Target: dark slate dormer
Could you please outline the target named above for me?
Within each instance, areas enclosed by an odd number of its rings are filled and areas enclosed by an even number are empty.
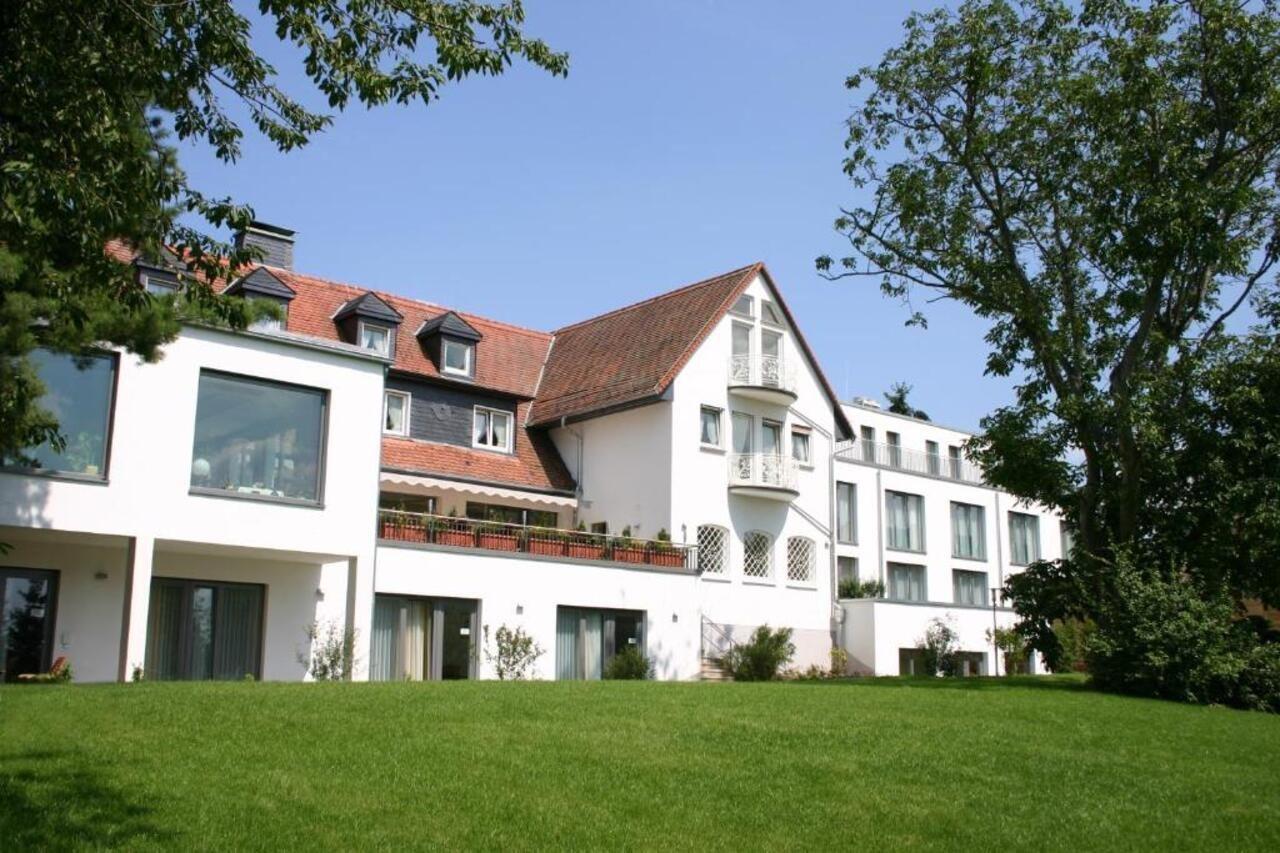
[[[342,340],[394,359],[395,336],[403,316],[387,303],[372,292],[367,292],[350,300],[340,307],[333,317]]]
[[[463,379],[475,379],[477,345],[483,336],[454,312],[448,312],[423,323],[416,334],[441,376]]]
[[[295,231],[253,220],[245,230],[235,234],[235,245],[239,248],[250,246],[257,248],[262,254],[263,262],[269,265],[287,269],[293,269],[293,253],[295,238]]]
[[[296,296],[295,292],[279,278],[264,267],[259,267],[234,282],[223,292],[228,295],[239,295],[249,299],[263,299],[273,301],[281,307],[283,314],[283,319],[279,321],[261,321],[255,328],[273,328],[282,329],[286,327],[289,302]]]
[[[172,294],[178,292],[182,288],[182,283],[176,271],[166,266],[139,257],[134,262],[137,280],[149,293],[159,296]]]

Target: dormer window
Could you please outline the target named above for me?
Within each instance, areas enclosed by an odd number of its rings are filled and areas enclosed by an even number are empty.
[[[442,372],[462,376],[470,377],[472,372],[474,345],[466,342],[443,338],[442,343]]]
[[[384,356],[389,356],[391,349],[391,331],[388,327],[369,323],[362,321],[359,324],[359,345],[363,348]]]
[[[730,313],[743,317],[750,318],[754,318],[754,300],[752,296],[744,294],[739,297],[730,310]]]
[[[253,331],[280,331],[286,328],[288,301],[262,296],[246,296],[253,301],[259,300],[277,305],[279,309],[279,317],[264,316],[250,324],[249,328]]]
[[[280,319],[267,317],[253,323],[250,328],[255,331],[265,331],[282,330],[287,328],[286,322],[288,305],[295,296],[295,292],[278,277],[263,267],[259,267],[231,284],[224,293],[231,295],[238,295],[251,300],[268,300],[280,306]]]

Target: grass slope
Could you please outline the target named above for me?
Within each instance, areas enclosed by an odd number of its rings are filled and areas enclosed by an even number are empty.
[[[806,684],[481,683],[419,684],[162,684],[0,688],[0,840],[0,847],[360,848],[383,847],[837,848],[1280,849],[1280,717],[1100,695],[1065,680],[867,681]]]

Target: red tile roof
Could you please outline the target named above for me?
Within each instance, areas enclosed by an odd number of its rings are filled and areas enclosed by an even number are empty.
[[[758,263],[711,278],[558,330],[546,365],[531,416],[531,424],[552,424],[563,418],[577,418],[621,406],[652,400],[662,393],[717,322],[764,267]]]

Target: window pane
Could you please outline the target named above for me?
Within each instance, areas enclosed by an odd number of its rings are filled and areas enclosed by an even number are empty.
[[[462,373],[470,373],[470,346],[453,341],[443,340],[443,360],[445,369],[451,371]]]
[[[381,354],[387,354],[389,350],[389,330],[383,327],[361,324],[361,346]]]
[[[1011,563],[1018,565],[1028,565],[1040,559],[1038,524],[1039,517],[1022,513],[1010,512],[1009,519],[1011,546]]]
[[[730,312],[741,316],[750,317],[754,316],[753,309],[753,298],[749,295],[744,294],[738,298]]]
[[[752,453],[753,445],[752,429],[754,421],[750,415],[735,412],[732,416],[733,436],[733,450],[738,453]]]
[[[810,460],[810,437],[809,433],[794,431],[792,433],[792,454],[795,459],[803,463],[808,463]]]
[[[761,304],[762,310],[762,319],[766,322],[771,324],[780,326],[784,324],[783,318],[781,312],[775,304],[763,299]]]
[[[839,583],[850,583],[857,580],[857,563],[855,558],[847,556],[839,556],[837,559],[838,579]]]
[[[732,327],[732,354],[735,356],[748,356],[751,352],[751,327],[735,323]]]
[[[856,503],[856,496],[854,484],[837,482],[837,537],[840,542],[853,543],[856,539],[856,519],[855,515]]]
[[[923,501],[922,496],[886,491],[886,527],[888,547],[896,549],[920,552],[924,550],[924,534]]]
[[[987,605],[987,573],[961,570],[953,570],[954,599],[955,603],[971,605]]]
[[[974,559],[985,559],[985,511],[981,506],[958,503],[952,503],[952,528],[953,556]]]
[[[936,441],[926,441],[926,450],[928,473],[935,476],[941,475],[941,460],[939,454],[939,446]]]
[[[890,563],[888,567],[889,581],[889,598],[907,601],[925,601],[926,597],[924,571],[924,567],[918,566]]]
[[[715,408],[703,407],[701,411],[701,434],[700,439],[703,444],[720,446],[720,426],[721,412]]]
[[[493,425],[492,446],[500,448],[507,448],[509,445],[510,416],[504,413],[495,413],[490,417]]]
[[[66,443],[60,452],[48,443],[25,450],[16,458],[5,458],[4,463],[51,471],[103,476],[106,468],[106,449],[116,358],[106,355],[77,359],[38,348],[30,353],[30,360],[46,391],[38,403],[58,420],[58,431]]]
[[[224,490],[232,493],[276,496],[312,501],[319,500],[324,398],[322,391],[206,372],[200,375],[191,479],[192,487]]]
[[[490,426],[490,416],[488,411],[478,409],[475,411],[474,424],[474,440],[476,444],[485,445],[489,444]]]
[[[763,445],[762,449],[764,453],[774,455],[780,455],[782,451],[782,428],[780,424],[768,422],[763,422]]]
[[[405,433],[405,411],[407,400],[405,395],[389,392],[386,396],[386,414],[384,428],[387,432],[401,434]]]

